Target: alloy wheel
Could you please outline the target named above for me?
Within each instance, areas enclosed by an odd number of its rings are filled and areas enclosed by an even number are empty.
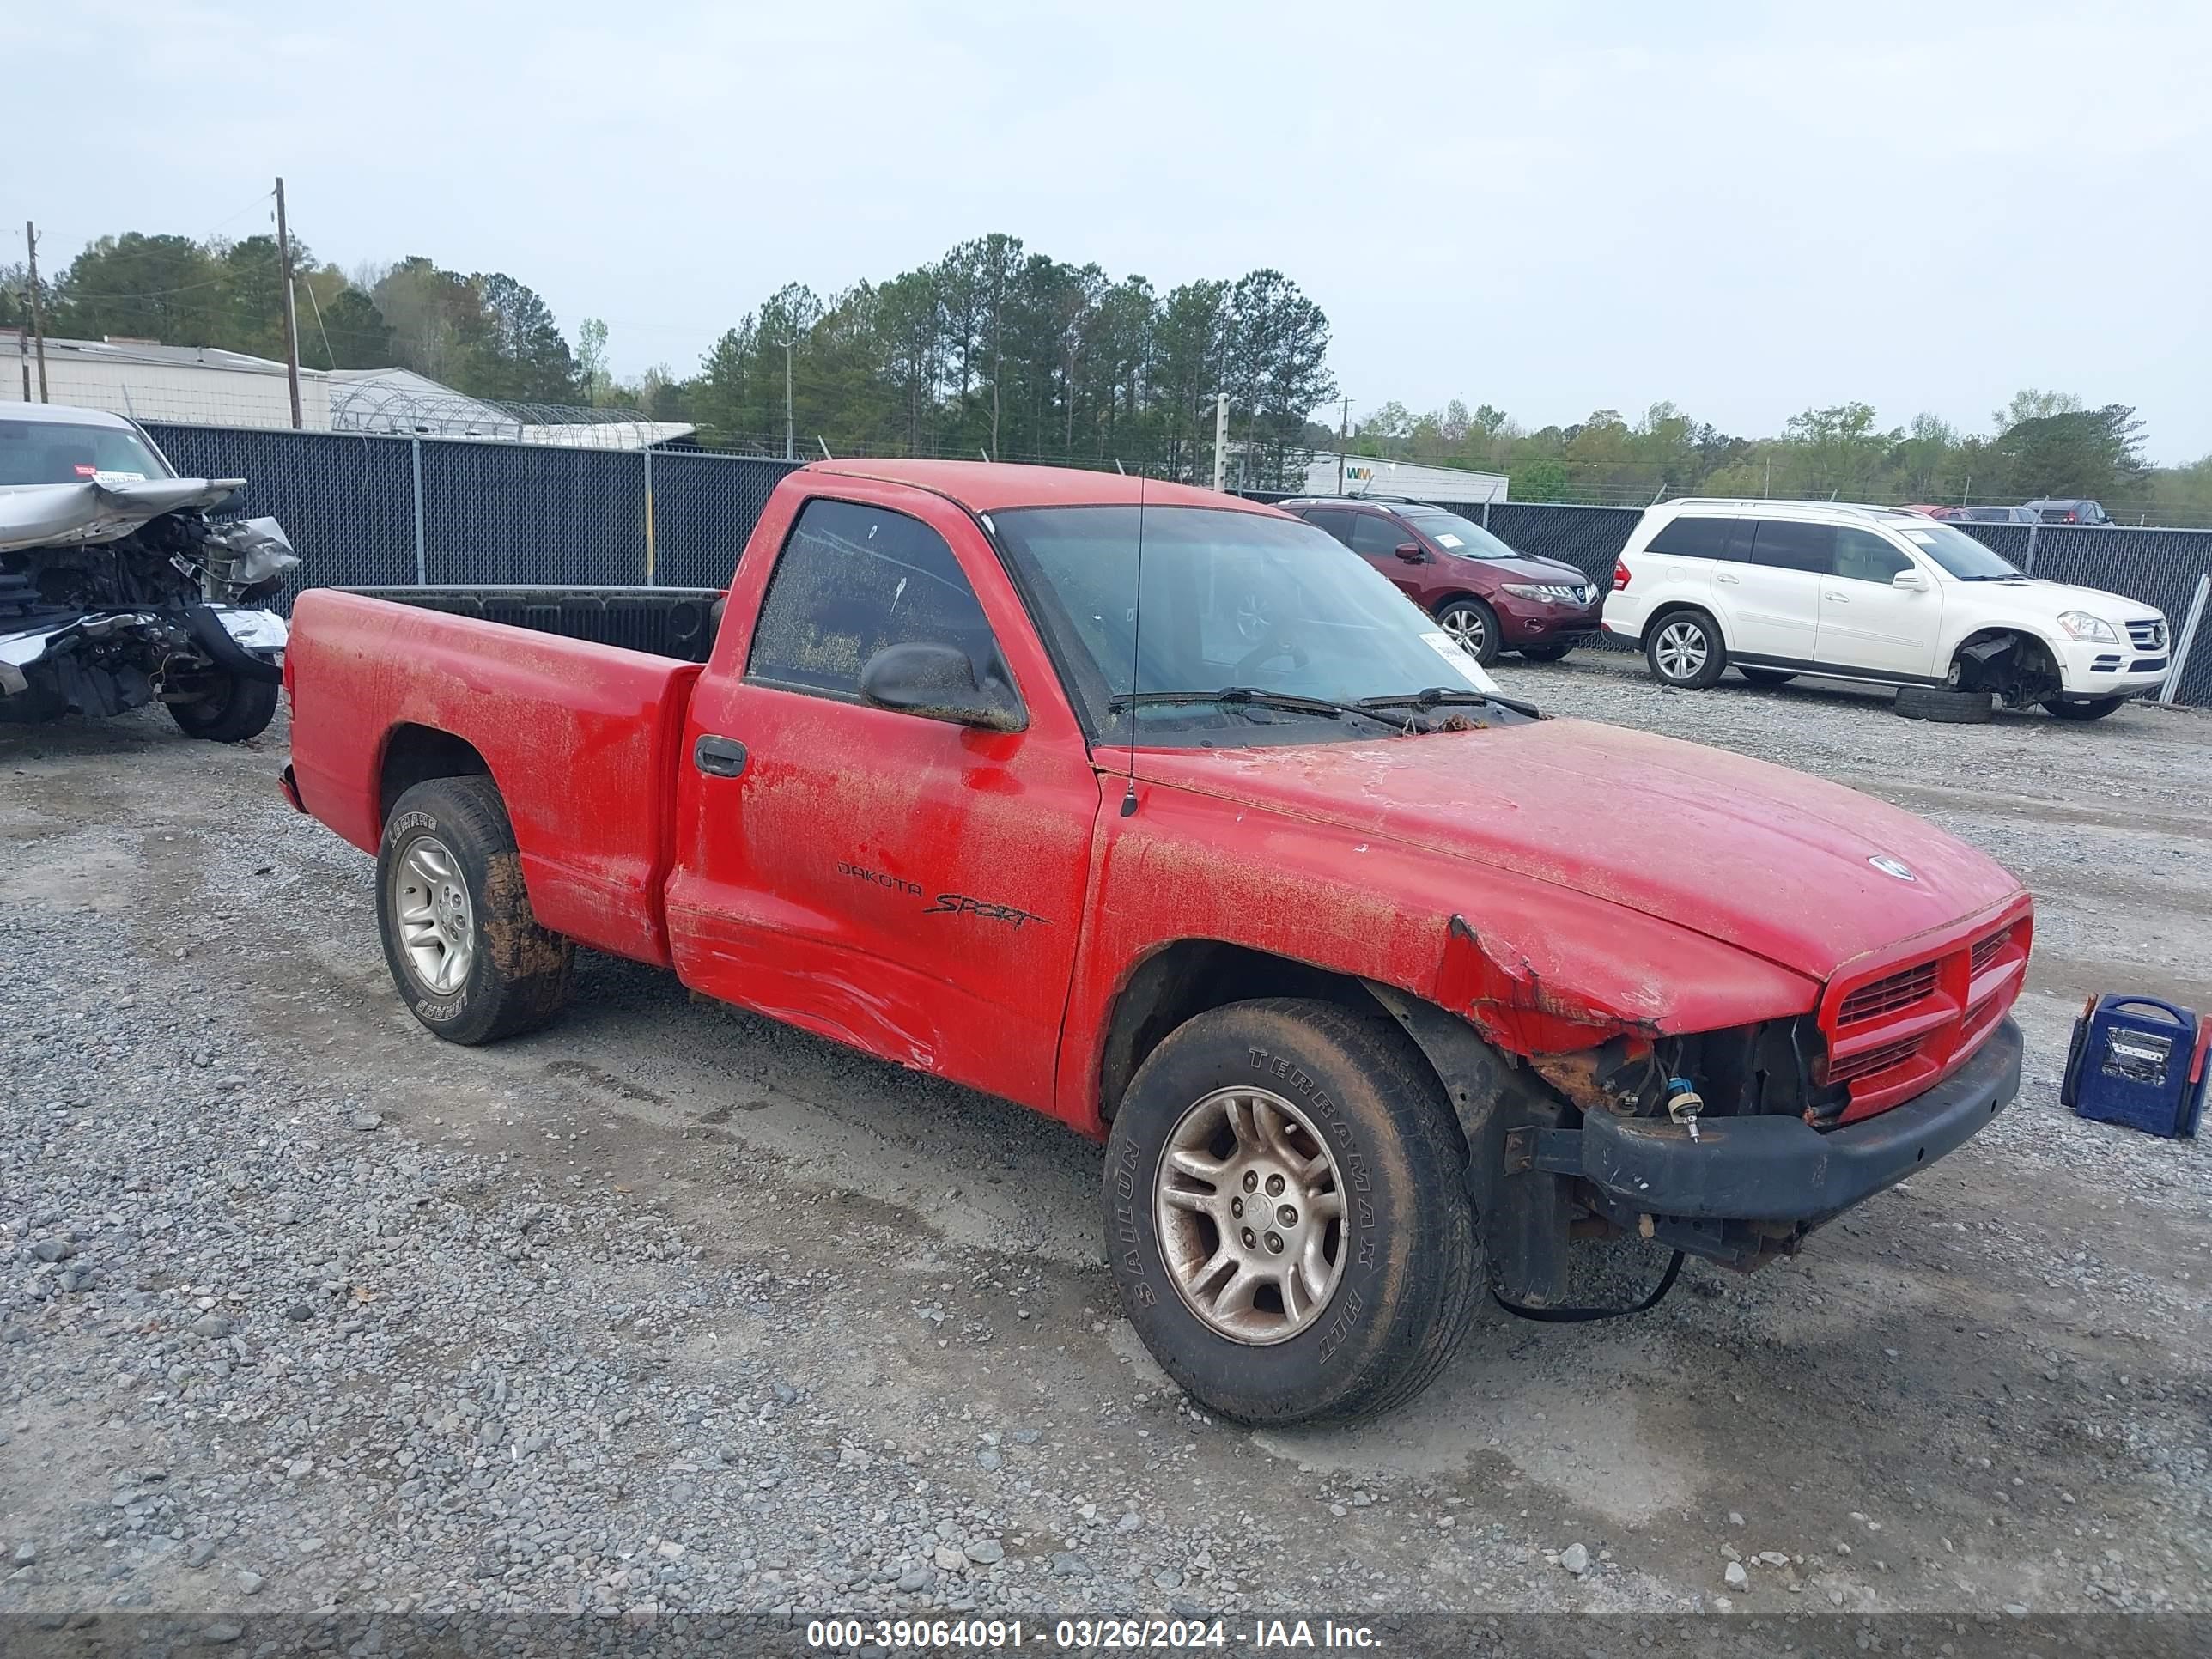
[[[1284,1341],[1310,1326],[1329,1303],[1345,1268],[1343,1188],[1328,1145],[1299,1108],[1268,1091],[1240,1087],[1208,1095],[1188,1108],[1169,1136],[1155,1180],[1155,1223],[1165,1261],[1178,1292],[1192,1313],[1213,1333],[1249,1346]]]
[[[1704,629],[1693,622],[1679,621],[1666,624],[1658,635],[1655,654],[1660,670],[1669,680],[1687,680],[1697,675],[1706,665],[1710,651]]]
[[[476,933],[469,894],[457,860],[442,840],[424,835],[412,841],[393,866],[391,880],[391,912],[398,921],[401,947],[410,973],[423,989],[439,996],[449,995],[465,981],[474,958]]]

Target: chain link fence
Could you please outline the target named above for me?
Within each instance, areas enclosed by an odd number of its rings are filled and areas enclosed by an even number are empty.
[[[279,518],[302,557],[296,586],[495,583],[724,586],[775,485],[799,462],[686,449],[603,449],[530,443],[149,423],[149,429],[182,474],[248,479],[240,512]],[[2031,574],[2119,593],[2158,606],[2178,639],[2201,573],[2212,569],[2212,531],[1960,522],[1957,525]],[[1641,514],[1638,507],[1515,502],[1444,504],[1484,525],[1517,551],[1562,560],[1603,586]],[[2176,700],[2212,706],[2212,642],[2200,643],[2184,668]],[[1277,501],[1280,493],[1252,491],[1248,499]]]
[[[302,559],[290,594],[303,586],[515,583],[724,586],[773,487],[794,465],[782,460],[657,449],[609,450],[525,443],[148,423],[147,428],[182,474],[247,479],[239,512],[278,518]]]

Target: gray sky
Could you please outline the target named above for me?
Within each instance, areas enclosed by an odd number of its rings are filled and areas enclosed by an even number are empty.
[[[244,235],[264,226],[266,177],[285,173],[296,234],[341,265],[421,252],[458,270],[504,270],[541,291],[569,334],[586,314],[607,319],[617,370],[690,369],[715,335],[787,279],[824,292],[927,262],[965,237],[1002,229],[1058,258],[1173,283],[1273,264],[1302,284],[1333,319],[1336,374],[1358,405],[1493,402],[1531,427],[1666,398],[1734,434],[1766,435],[1799,409],[1863,398],[1891,425],[1927,409],[1973,430],[2024,385],[2137,405],[2160,463],[2212,453],[2212,5],[1954,1],[1766,7],[1711,1],[1498,9],[1468,4],[824,4],[386,3],[342,9],[75,0],[12,19],[10,123],[39,164],[9,169],[9,219],[35,218],[53,266],[91,235],[126,229]]]

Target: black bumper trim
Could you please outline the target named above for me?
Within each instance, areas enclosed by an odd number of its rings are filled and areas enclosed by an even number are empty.
[[[1960,1069],[1919,1096],[1859,1122],[1822,1132],[1792,1116],[1701,1119],[1698,1140],[1669,1120],[1589,1115],[1581,1133],[1581,1174],[1637,1212],[1695,1219],[1822,1221],[1896,1182],[1961,1145],[2017,1097],[2024,1041],[2017,1024],[2007,1018]]]

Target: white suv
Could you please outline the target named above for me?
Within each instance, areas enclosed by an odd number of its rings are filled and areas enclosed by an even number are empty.
[[[1960,529],[1909,511],[1839,504],[1686,499],[1647,508],[1620,557],[1601,617],[1605,632],[1640,644],[1655,677],[1668,685],[1709,687],[1729,665],[1754,683],[1779,684],[1803,673],[1959,694],[1954,699],[1911,693],[1920,714],[1954,702],[1960,719],[1974,705],[1986,719],[1990,693],[2014,707],[2039,704],[2063,719],[2096,720],[2161,683],[2168,665],[2168,624],[2157,609],[2108,592],[2030,579]]]

